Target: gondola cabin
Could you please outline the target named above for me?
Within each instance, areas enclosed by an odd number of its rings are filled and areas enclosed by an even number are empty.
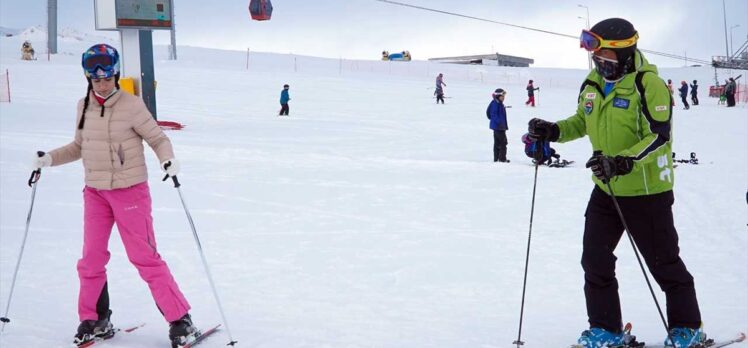
[[[249,11],[252,19],[259,21],[270,20],[271,18],[273,8],[272,4],[270,0],[251,0],[249,6]]]

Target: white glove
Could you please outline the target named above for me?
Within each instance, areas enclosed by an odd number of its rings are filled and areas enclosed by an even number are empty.
[[[170,176],[175,176],[179,173],[180,167],[179,162],[174,158],[172,158],[161,163],[161,168],[163,172]]]
[[[44,155],[40,157],[36,154],[34,154],[34,156],[32,164],[32,168],[35,170],[39,169],[43,167],[47,167],[51,166],[52,162],[52,157],[47,153],[44,154]]]

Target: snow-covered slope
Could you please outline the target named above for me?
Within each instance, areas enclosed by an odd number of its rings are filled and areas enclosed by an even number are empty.
[[[156,48],[159,118],[186,123],[185,130],[168,132],[182,165],[180,181],[220,292],[234,337],[245,347],[509,347],[516,338],[534,171],[519,142],[530,117],[558,120],[572,114],[584,70],[442,65],[420,61],[410,63],[321,59],[288,54],[251,53],[247,70],[246,53],[179,47],[179,61],[168,61],[165,47]],[[748,329],[748,275],[746,189],[748,178],[748,124],[745,104],[729,110],[705,95],[714,72],[707,68],[661,69],[663,79],[700,80],[702,104],[687,111],[677,108],[674,115],[674,150],[680,159],[695,151],[702,164],[677,167],[674,210],[683,258],[695,278],[706,332],[720,338]],[[4,309],[30,203],[29,164],[35,150],[49,150],[72,141],[75,124],[75,104],[87,88],[79,66],[80,52],[94,41],[62,40],[59,55],[31,62],[18,60],[21,36],[0,38],[0,68],[9,70],[14,102],[0,104],[0,308]],[[44,170],[38,188],[29,237],[10,312],[11,320],[0,339],[0,347],[68,347],[77,325],[77,262],[82,244],[82,168],[80,162]],[[578,162],[569,169],[540,168],[538,183],[523,337],[529,347],[565,347],[586,327],[580,260],[584,209],[593,185],[583,164],[591,153],[587,140],[554,146],[564,158]],[[161,181],[155,156],[147,149],[158,247],[191,304],[194,321],[202,327],[220,322],[178,194],[172,186]],[[108,347],[167,347],[167,326],[125,254],[116,230],[110,244],[112,255],[108,270],[114,324],[121,326],[147,321],[141,331],[111,340]],[[636,334],[645,341],[661,341],[665,333],[628,242],[618,245],[618,273],[625,320],[634,322]],[[499,87],[509,90],[509,165],[491,163],[492,136],[484,113],[492,91]],[[291,118],[277,118],[278,98],[283,83],[291,84]],[[531,77],[541,89],[538,108],[526,108],[524,85]],[[445,73],[447,104],[435,105],[432,96],[436,73]],[[223,347],[228,340],[224,332],[206,341],[204,347]]]

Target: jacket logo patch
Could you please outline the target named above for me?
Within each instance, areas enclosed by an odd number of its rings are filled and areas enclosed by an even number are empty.
[[[584,108],[584,110],[585,114],[589,115],[593,110],[593,105],[594,105],[592,101],[588,100],[589,101],[585,101]]]
[[[595,99],[596,97],[596,93],[588,93],[585,95],[585,99]]]
[[[667,106],[665,105],[657,105],[659,106],[655,106],[655,111],[661,112],[662,111],[667,111]]]
[[[625,99],[621,98],[614,98],[613,102],[613,106],[617,108],[628,109],[630,104],[630,100]]]

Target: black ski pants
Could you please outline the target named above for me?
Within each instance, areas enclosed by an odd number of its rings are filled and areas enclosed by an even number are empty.
[[[494,161],[495,162],[499,161],[504,162],[508,159],[506,159],[507,148],[506,146],[508,143],[505,130],[494,130],[494,143],[493,147]]]
[[[699,100],[698,99],[697,94],[691,94],[691,98],[692,102],[693,105],[697,105],[699,104]]]
[[[290,109],[288,103],[284,103],[286,104],[281,104],[281,109],[279,113],[279,115],[289,115],[289,111]]]
[[[444,104],[444,95],[442,94],[437,94],[436,97],[436,102],[437,104],[441,101],[442,104]]]
[[[726,94],[727,106],[730,107],[734,107],[736,102],[735,98],[735,94]]]
[[[685,109],[689,109],[689,105],[687,101],[687,97],[686,95],[682,95],[681,98]]]
[[[621,209],[637,246],[652,276],[666,296],[667,318],[670,328],[677,327],[698,328],[702,322],[695,292],[694,280],[679,256],[678,237],[673,221],[672,206],[674,199],[672,190],[654,195],[630,197],[617,197]],[[586,219],[584,232],[582,264],[585,275],[585,284],[584,289],[590,327],[597,327],[619,333],[622,328],[622,318],[615,269],[616,256],[614,252],[625,230],[610,196],[596,185],[591,195],[585,215]],[[642,291],[647,291],[644,287],[645,281],[641,279]]]

